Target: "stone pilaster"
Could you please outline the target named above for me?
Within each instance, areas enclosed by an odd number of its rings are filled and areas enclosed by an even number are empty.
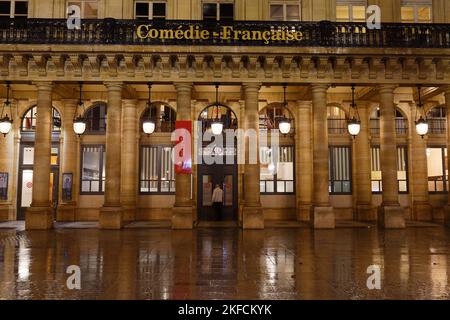
[[[445,87],[445,103],[447,114],[447,149],[449,153],[450,151],[450,86]],[[447,227],[450,227],[450,192],[449,190],[448,197],[448,203],[444,210],[445,214],[445,223]],[[448,157],[447,162],[448,160],[448,164],[447,165],[449,169],[450,167],[450,157]]]
[[[106,82],[105,85],[107,88],[107,117],[106,140],[106,163],[104,200],[104,204],[100,211],[100,228],[105,229],[121,229],[123,225],[123,210],[121,204],[121,160],[122,156],[121,143],[121,122],[122,100],[122,94],[123,84],[120,82]]]
[[[137,183],[138,179],[137,174],[138,156],[138,124],[136,106],[138,100],[123,100],[122,125],[122,169],[121,190],[123,213],[124,221],[134,221],[136,216],[136,205],[138,188]]]
[[[335,216],[334,211],[329,202],[329,156],[327,116],[327,93],[328,85],[319,84],[311,86],[312,90],[313,108],[313,206],[311,210],[311,223],[315,229],[335,228]]]
[[[313,179],[312,172],[313,172],[312,161],[312,101],[298,101],[298,111],[297,115],[298,121],[296,127],[296,169],[297,211],[297,220],[302,221],[309,221],[312,204],[312,197]]]
[[[78,190],[78,172],[77,168],[78,148],[78,144],[77,137],[73,130],[73,121],[77,108],[78,100],[74,99],[68,99],[62,101],[64,105],[62,127],[63,140],[62,143],[60,188],[59,197],[59,202],[56,220],[59,221],[75,221],[76,207],[76,202]],[[62,196],[62,189],[64,181],[62,181],[62,175],[65,173],[72,173],[72,200],[64,200]]]
[[[34,160],[32,200],[31,207],[26,209],[26,221],[25,226],[27,230],[45,230],[53,228],[53,211],[51,203],[50,194],[51,152],[52,116],[52,88],[53,86],[51,82],[36,82],[37,92],[37,105]]]
[[[193,204],[191,198],[191,174],[180,174],[176,173],[175,176],[176,183],[175,198],[175,204],[172,213],[172,229],[193,229],[193,213],[194,215]],[[191,110],[192,90],[193,86],[192,83],[176,83],[175,85],[177,93],[177,120],[184,121],[191,121]]]
[[[371,149],[369,137],[370,123],[369,125],[370,111],[370,103],[364,102],[366,103],[359,103],[358,108],[361,120],[361,130],[359,135],[354,140],[354,158],[355,162],[353,165],[354,169],[356,203],[355,220],[364,221],[376,221],[377,217],[377,210],[372,204],[371,175],[371,160],[370,155]]]
[[[0,173],[8,173],[8,192],[6,200],[0,200],[0,221],[10,221],[15,220],[16,215],[16,211],[13,198],[15,193],[13,189],[15,185],[16,178],[14,174],[14,154],[15,128],[18,124],[17,125],[18,120],[14,118],[15,107],[13,102],[12,106],[13,114],[9,114],[9,109],[4,111],[7,111],[8,116],[14,119],[13,127],[10,132],[6,136],[0,135]]]
[[[396,136],[395,117],[394,94],[395,86],[384,85],[379,87],[380,105],[380,160],[382,175],[382,204],[378,210],[378,219],[381,226],[387,229],[404,228],[405,224],[404,209],[400,206],[398,196],[397,165],[397,153]]]
[[[260,173],[259,150],[259,110],[258,106],[259,102],[259,93],[260,85],[255,83],[243,84],[243,89],[245,102],[244,125],[244,129],[247,133],[249,129],[256,131],[256,148],[250,148],[250,139],[249,135],[245,134],[245,154],[244,177],[244,183],[245,187],[244,194],[244,205],[242,215],[242,224],[244,229],[264,229],[264,218],[261,206],[260,197]],[[250,155],[251,149],[256,149],[256,155]],[[250,159],[256,159],[256,163],[251,163]]]
[[[411,171],[412,175],[411,183],[412,195],[413,219],[420,221],[431,221],[433,217],[432,212],[432,208],[429,202],[428,177],[427,162],[426,150],[427,148],[427,141],[428,137],[421,138],[416,132],[414,123],[415,119],[411,119],[412,141],[411,145],[412,165]],[[414,103],[411,114],[416,114],[416,109],[417,107]]]

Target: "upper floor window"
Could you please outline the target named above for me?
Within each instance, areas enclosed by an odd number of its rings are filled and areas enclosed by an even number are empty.
[[[300,21],[300,5],[299,1],[274,1],[269,4],[270,19],[276,21]]]
[[[27,18],[28,14],[28,1],[26,0],[0,0],[0,17],[21,18]]]
[[[135,1],[135,18],[139,20],[165,19],[166,19],[166,1]]]
[[[80,0],[76,1],[68,1],[67,3],[68,7],[72,5],[76,5],[76,6],[80,7],[81,13],[81,18],[84,19],[97,19],[98,17],[98,0]]]
[[[329,106],[327,108],[328,126],[328,130],[329,134],[343,134],[347,132],[347,120],[346,113],[340,108],[336,106]]]
[[[37,107],[33,106],[25,112],[25,114],[22,119],[21,130],[23,132],[34,132],[36,131],[36,127]],[[61,116],[58,111],[54,108],[52,108],[52,117],[53,127],[52,131],[55,132],[61,131]]]
[[[446,124],[446,109],[442,107],[436,107],[432,109],[427,113],[427,118],[429,125],[429,130],[430,134],[445,134],[447,125]]]
[[[85,118],[87,122],[86,127],[86,134],[99,133],[104,134],[106,131],[106,122],[107,108],[106,104],[102,102],[103,103],[98,103],[93,106],[86,111]]]
[[[176,117],[176,113],[173,108],[169,105],[162,102],[152,102],[151,108],[147,108],[144,112],[141,117],[141,127],[144,120],[149,118],[155,121],[155,132],[172,132],[175,128]]]
[[[432,0],[403,0],[401,6],[401,21],[404,23],[432,23]]]
[[[221,20],[234,20],[234,3],[230,1],[203,1],[203,19],[212,21]]]
[[[365,0],[337,0],[336,9],[336,21],[341,22],[366,22],[366,6],[367,4]]]

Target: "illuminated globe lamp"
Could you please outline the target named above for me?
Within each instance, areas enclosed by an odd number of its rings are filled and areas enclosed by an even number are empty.
[[[424,110],[424,106],[422,102],[421,91],[421,87],[419,84],[417,88],[418,92],[418,97],[419,99],[418,104],[416,110],[416,119],[418,118],[415,122],[416,131],[419,136],[423,139],[425,135],[427,135],[429,130],[429,126]],[[419,118],[418,117],[419,114]]]
[[[149,119],[145,119],[143,122],[143,132],[148,135],[154,133],[155,129],[155,122],[153,120]]]
[[[279,122],[279,131],[283,134],[285,135],[289,133],[291,129],[291,124],[289,120],[285,117],[283,117]]]
[[[4,117],[0,119],[0,133],[4,135],[5,137],[11,130],[13,121],[7,116],[9,115],[5,115]]]
[[[218,119],[214,119],[211,125],[211,130],[214,135],[218,135],[222,134],[223,128],[223,123],[217,118]]]
[[[0,133],[4,135],[5,136],[11,131],[12,127],[13,120],[9,117],[7,113],[4,113],[6,107],[10,109],[10,115],[12,116],[11,102],[9,100],[9,96],[10,84],[11,83],[7,82],[7,96],[6,100],[3,104],[2,109],[0,115]]]
[[[352,101],[350,107],[349,114],[351,118],[347,121],[347,129],[349,134],[355,139],[358,134],[360,133],[361,129],[361,123],[359,114],[355,100],[355,86],[353,85],[351,86],[352,96]]]
[[[86,122],[84,118],[85,117],[79,116],[78,117],[74,119],[73,125],[73,129],[76,135],[80,136],[85,133],[86,127]]]
[[[148,83],[148,100],[147,104],[149,115],[149,117],[143,121],[142,126],[143,132],[148,135],[152,134],[154,133],[156,128],[156,124],[154,120],[151,117],[152,110],[151,93],[152,83]]]
[[[221,135],[223,131],[223,124],[219,116],[220,106],[219,108],[218,96],[219,84],[217,84],[215,85],[216,93],[215,112],[215,117],[212,122],[211,125],[211,130],[214,135]]]
[[[86,120],[82,115],[78,115],[73,121],[73,129],[75,133],[76,134],[80,137],[81,135],[85,133],[86,127]],[[81,109],[81,114],[84,114],[85,110],[84,109],[84,103],[82,99],[82,91],[83,87],[82,86],[82,82],[80,82],[79,85],[79,102],[77,106],[77,112],[78,114],[78,109]]]
[[[355,137],[359,134],[361,129],[361,122],[354,117],[348,121],[347,127],[348,131],[351,136]]]
[[[415,122],[416,130],[417,134],[423,138],[424,136],[428,134],[429,129],[429,125],[427,121],[422,117],[421,117]]]

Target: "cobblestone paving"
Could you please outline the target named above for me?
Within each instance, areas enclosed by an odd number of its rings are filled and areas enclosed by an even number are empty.
[[[101,231],[94,229],[60,229],[48,232],[19,232],[12,230],[0,230],[0,299],[381,299],[449,299],[450,287],[449,277],[450,271],[450,229],[435,228],[409,228],[405,230],[381,231],[375,228],[356,228],[316,231],[308,229],[267,229],[263,231],[243,231],[236,229],[199,229],[192,231],[173,231],[165,229],[127,229],[120,231]],[[66,268],[70,265],[79,265],[81,269],[81,290],[69,290],[66,286]],[[381,290],[368,290],[366,283],[368,276],[366,270],[369,265],[379,265],[381,269]]]

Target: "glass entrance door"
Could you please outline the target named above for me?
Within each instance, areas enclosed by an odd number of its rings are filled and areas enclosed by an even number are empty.
[[[231,165],[202,165],[199,170],[198,201],[198,217],[200,221],[233,221],[237,219],[237,175],[235,171],[235,166]],[[221,208],[218,208],[213,202],[212,195],[217,184],[222,189],[223,197]]]
[[[31,144],[22,144],[20,151],[19,183],[18,202],[17,220],[25,220],[25,212],[26,208],[30,207],[32,202],[33,180],[34,158],[34,146]],[[52,202],[52,206],[55,210],[58,202],[59,178],[59,147],[55,145],[52,147],[51,162],[51,169],[50,178],[49,197]]]

